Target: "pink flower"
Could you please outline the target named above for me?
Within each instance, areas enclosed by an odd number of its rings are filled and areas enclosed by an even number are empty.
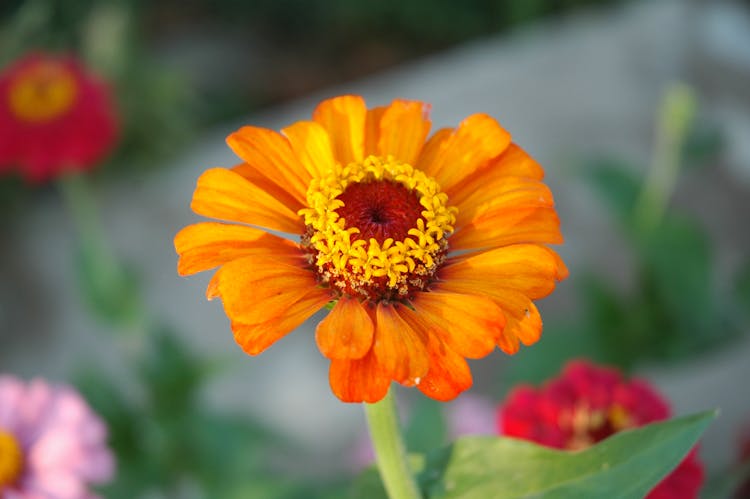
[[[40,53],[34,53],[21,58],[0,71],[0,173],[16,170],[29,181],[40,182],[54,178],[65,172],[75,170],[88,170],[110,153],[117,137],[118,127],[114,103],[105,84],[89,72],[80,61],[71,56],[58,56]]]
[[[662,396],[646,381],[637,379],[627,380],[615,369],[595,365],[586,361],[575,361],[568,364],[561,375],[539,388],[521,386],[514,389],[500,408],[498,416],[498,426],[501,434],[528,440],[551,447],[571,450],[585,448],[598,442],[619,431],[666,419],[670,416],[669,406]],[[648,499],[687,499],[696,498],[704,478],[703,466],[698,459],[697,452],[694,448],[677,468],[660,482],[648,495]]]
[[[0,499],[87,499],[98,497],[88,489],[88,484],[100,484],[110,480],[114,470],[114,457],[106,445],[107,429],[103,422],[89,407],[81,396],[71,388],[63,386],[52,386],[41,380],[34,380],[28,383],[10,376],[0,376]]]

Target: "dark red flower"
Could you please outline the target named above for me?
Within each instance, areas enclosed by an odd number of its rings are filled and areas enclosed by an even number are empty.
[[[53,178],[66,171],[90,169],[112,150],[117,134],[116,113],[106,85],[87,71],[79,61],[72,57],[34,53],[21,58],[0,72],[0,174],[16,170],[29,181],[40,182]]]
[[[499,431],[505,435],[525,439],[554,448],[574,450],[590,446],[619,431],[666,419],[670,416],[670,409],[666,401],[645,381],[637,379],[625,380],[617,369],[597,366],[585,361],[575,361],[568,364],[559,377],[551,380],[539,389],[528,386],[521,386],[514,389],[500,408],[498,421]],[[648,499],[688,499],[697,497],[704,477],[702,465],[694,448],[677,468],[649,493]]]

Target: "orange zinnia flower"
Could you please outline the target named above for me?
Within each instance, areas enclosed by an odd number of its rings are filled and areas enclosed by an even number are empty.
[[[228,136],[227,143],[244,162],[230,169],[212,168],[199,177],[191,208],[198,214],[235,223],[203,222],[184,228],[175,238],[181,276],[219,267],[208,287],[207,298],[221,297],[237,342],[249,355],[259,354],[327,304],[332,304],[330,314],[317,325],[316,340],[321,353],[331,361],[329,376],[333,392],[345,402],[376,402],[385,396],[392,380],[418,389],[436,400],[450,400],[473,384],[466,358],[483,358],[497,346],[510,355],[539,339],[543,323],[532,300],[547,296],[568,272],[558,255],[544,245],[563,242],[551,192],[541,181],[544,170],[517,145],[494,119],[481,113],[468,117],[455,129],[440,129],[426,141],[430,128],[427,104],[399,99],[388,106],[368,109],[360,96],[342,96],[322,102],[313,113],[313,120],[297,122],[279,132],[247,126]],[[281,238],[262,229],[294,234],[298,241]]]

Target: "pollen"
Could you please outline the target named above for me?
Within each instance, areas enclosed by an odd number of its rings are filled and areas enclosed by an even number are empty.
[[[0,492],[6,486],[14,484],[20,476],[23,469],[23,456],[21,448],[15,437],[11,434],[0,429]]]
[[[308,207],[299,211],[308,229],[301,239],[320,281],[338,293],[375,301],[405,301],[413,292],[426,289],[448,250],[448,238],[454,229],[457,208],[448,205],[448,198],[434,179],[408,164],[396,161],[393,157],[368,156],[364,161],[335,166],[322,178],[313,179],[307,193]]]
[[[11,82],[8,97],[9,108],[16,117],[22,121],[36,124],[50,121],[64,114],[71,109],[77,97],[78,91],[74,76],[64,65],[55,61],[41,61],[25,69]]]

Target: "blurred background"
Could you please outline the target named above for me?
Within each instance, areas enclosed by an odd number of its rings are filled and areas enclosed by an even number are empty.
[[[475,111],[492,114],[545,169],[558,206],[566,242],[559,249],[572,274],[540,307],[546,324],[542,341],[510,358],[499,352],[472,364],[476,387],[452,404],[437,404],[401,389],[410,449],[427,450],[446,442],[456,430],[455,418],[469,410],[483,431],[492,431],[497,404],[516,382],[538,383],[557,373],[566,360],[585,356],[649,379],[672,401],[675,414],[721,407],[721,415],[702,439],[701,454],[716,484],[737,464],[739,428],[750,423],[750,252],[750,1],[525,0],[415,1],[190,0],[4,0],[0,5],[0,68],[33,49],[76,54],[113,86],[122,133],[114,153],[88,176],[87,202],[102,236],[95,249],[88,248],[57,184],[33,185],[11,175],[0,181],[0,372],[66,381],[78,386],[109,423],[120,466],[118,480],[105,491],[106,497],[335,497],[367,458],[362,407],[342,404],[328,390],[327,363],[314,346],[314,319],[258,357],[247,357],[235,344],[220,303],[204,300],[208,275],[177,277],[173,235],[197,218],[188,209],[196,179],[205,168],[236,164],[223,138],[244,123],[276,129],[308,117],[319,100],[344,93],[362,94],[373,107],[400,97],[431,102],[433,129],[454,125]],[[676,88],[695,105],[682,141],[678,141],[679,175],[662,194],[663,213],[653,216],[655,231],[642,231],[642,199],[651,171],[658,168],[670,92]]]

